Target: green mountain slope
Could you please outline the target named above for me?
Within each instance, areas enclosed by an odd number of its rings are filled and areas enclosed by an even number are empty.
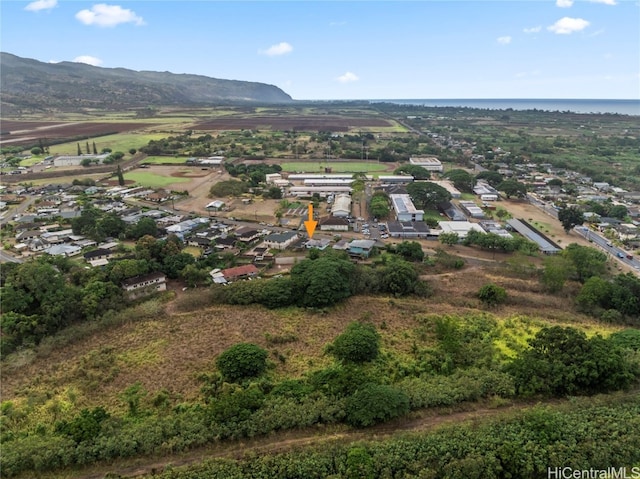
[[[199,75],[144,71],[139,72],[122,68],[102,68],[74,62],[46,63],[0,52],[0,65],[1,98],[4,111],[18,109],[46,109],[53,108],[69,110],[92,107],[101,108],[115,108],[157,105],[198,105],[236,102],[287,103],[292,101],[290,96],[276,86],[253,82],[217,79]]]

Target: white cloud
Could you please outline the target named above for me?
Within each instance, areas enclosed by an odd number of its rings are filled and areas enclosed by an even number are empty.
[[[560,7],[561,8],[568,8],[572,6],[573,4],[573,0],[556,0],[556,6]]]
[[[540,32],[542,28],[541,26],[537,26],[529,28],[525,28],[524,27],[523,32],[527,34],[536,33]]]
[[[96,57],[91,56],[87,55],[82,55],[73,59],[73,62],[80,63],[82,63],[94,66],[100,66],[103,62],[102,60]]]
[[[57,4],[57,0],[37,0],[28,4],[25,8],[25,10],[30,11],[35,11],[35,12],[43,10],[48,10],[54,8]]]
[[[136,25],[144,25],[144,19],[129,9],[125,9],[117,5],[97,4],[92,6],[91,10],[85,9],[78,12],[75,16],[77,20],[86,25],[96,25],[102,27],[113,27],[123,23],[132,23]]]
[[[58,60],[51,59],[53,60],[49,60],[48,63],[53,64],[55,64],[60,63],[60,61]]]
[[[515,74],[514,77],[516,78],[520,78],[535,77],[540,76],[541,73],[540,70],[532,70],[534,71],[526,72],[520,72]]]
[[[613,6],[618,4],[617,3],[616,0],[588,0],[592,3],[600,3]]]
[[[589,26],[590,22],[586,20],[579,18],[564,17],[547,28],[548,30],[553,32],[557,34],[570,34],[574,32],[580,31]]]
[[[293,51],[293,47],[289,43],[285,42],[281,42],[281,43],[273,45],[265,50],[260,50],[259,53],[269,56],[278,56],[282,55],[287,54]]]
[[[341,83],[348,83],[355,82],[359,80],[358,76],[351,72],[347,72],[335,79]]]
[[[506,45],[511,43],[512,37],[510,36],[503,36],[497,38],[497,42],[503,45]]]

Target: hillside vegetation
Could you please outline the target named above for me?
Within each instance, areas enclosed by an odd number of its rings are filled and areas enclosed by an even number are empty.
[[[333,306],[303,304],[271,309],[256,305],[224,304],[249,290],[225,287],[166,294],[90,323],[76,325],[42,341],[38,347],[9,355],[3,361],[2,404],[3,475],[29,477],[36,471],[46,477],[62,477],[89,465],[143,455],[174,455],[197,447],[306,427],[364,427],[431,408],[490,403],[495,407],[533,397],[540,400],[572,394],[591,394],[633,387],[638,375],[638,332],[595,322],[578,313],[565,295],[548,295],[537,280],[499,263],[489,267],[440,268],[420,276],[430,287],[404,297],[384,294],[353,296]],[[577,412],[562,420],[554,411],[541,411],[485,428],[512,428],[517,441],[523,441],[532,420],[543,420],[563,428],[581,428]],[[499,284],[509,293],[500,306],[488,307],[477,296],[478,284]],[[608,411],[594,408],[593,413],[619,417],[617,434],[626,439],[632,423],[624,423],[634,406],[623,401]],[[224,471],[240,471],[249,466],[223,462],[204,465],[208,477],[226,477]],[[309,452],[310,464],[347,453],[345,448],[325,453]],[[373,458],[391,444],[364,446],[364,452],[347,452]],[[486,467],[507,467],[508,453],[499,451]],[[294,284],[315,275],[303,264],[291,279]],[[425,463],[421,468],[453,467],[464,455],[445,463]],[[380,467],[409,467],[380,460]],[[167,473],[166,477],[199,477],[189,474]],[[503,431],[489,447],[499,448]],[[469,438],[470,457],[478,442]],[[634,459],[630,449],[617,458]],[[463,438],[442,431],[452,442]],[[302,477],[292,473],[277,477]]]
[[[68,111],[76,111],[83,108],[117,108],[146,107],[150,105],[191,105],[233,102],[286,103],[291,101],[291,97],[276,86],[253,82],[217,79],[198,75],[143,71],[139,72],[122,68],[103,68],[73,62],[46,63],[1,52],[0,57],[0,80],[3,86],[2,105],[4,114],[26,110],[45,111],[52,108]]]

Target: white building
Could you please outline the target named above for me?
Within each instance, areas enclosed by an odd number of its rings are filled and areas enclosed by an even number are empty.
[[[335,196],[333,206],[332,204],[331,214],[336,217],[346,217],[350,215],[351,211],[351,195],[342,193]]]
[[[289,187],[289,192],[292,196],[305,197],[311,197],[314,193],[318,193],[319,197],[325,197],[329,195],[343,193],[351,193],[353,189],[349,186],[303,186],[295,187]]]
[[[419,221],[423,221],[424,214],[424,210],[420,210],[416,209],[409,195],[405,194],[392,194],[389,195],[398,221],[402,222]]]
[[[466,221],[441,221],[438,223],[443,233],[457,233],[460,239],[465,238],[470,231],[476,231],[480,232],[485,233],[485,232],[480,225]]]
[[[410,164],[422,167],[429,171],[443,172],[443,168],[442,163],[435,157],[410,157]]]

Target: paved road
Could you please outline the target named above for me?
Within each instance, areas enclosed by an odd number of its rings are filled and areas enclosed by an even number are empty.
[[[604,251],[608,255],[613,257],[620,262],[636,270],[636,272],[640,272],[640,261],[634,257],[628,259],[626,251],[611,244],[609,240],[601,236],[587,227],[581,226],[577,226],[573,229],[592,243]]]
[[[15,263],[21,263],[25,262],[23,260],[12,255],[8,253],[3,250],[0,250],[0,263],[12,262]]]

